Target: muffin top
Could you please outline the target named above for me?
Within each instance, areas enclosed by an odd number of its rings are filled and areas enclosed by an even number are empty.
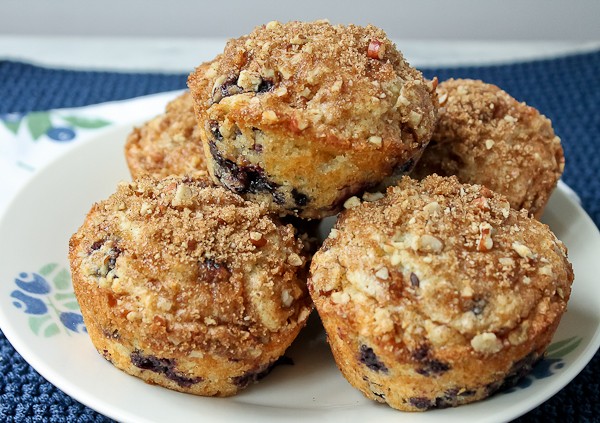
[[[527,208],[531,215],[539,217],[564,169],[564,158],[560,140],[555,134],[550,120],[533,108],[515,99],[497,86],[477,80],[461,79],[452,79],[440,83],[437,88],[440,106],[438,114],[439,119],[430,144],[417,164],[413,175],[418,178],[434,173],[445,176],[454,175],[463,183],[481,184],[506,196],[514,209]]]
[[[261,206],[245,201],[229,191],[187,178],[169,178],[157,181],[148,177],[129,183],[122,183],[110,198],[94,205],[83,225],[70,241],[70,256],[73,268],[79,270],[88,283],[98,287],[97,302],[102,295],[109,295],[110,312],[118,319],[124,316],[131,324],[122,326],[121,331],[137,331],[135,338],[141,343],[136,348],[155,351],[160,356],[173,356],[180,352],[199,350],[239,360],[251,360],[259,355],[261,346],[277,339],[279,332],[303,323],[310,309],[305,286],[306,256],[292,226],[283,224],[265,213]],[[83,301],[96,301],[93,297]]]
[[[125,151],[128,166],[133,179],[148,176],[156,178],[162,178],[173,175],[182,175],[193,176],[197,178],[209,178],[200,134],[193,108],[193,100],[189,92],[185,93],[168,103],[164,113],[133,129],[126,140]]]
[[[228,41],[222,55],[218,57],[206,72],[201,68],[191,74],[188,82],[195,99],[199,113],[219,122],[221,133],[225,135],[235,130],[233,124],[290,134],[301,134],[324,143],[331,143],[341,148],[355,148],[370,142],[377,144],[400,140],[415,148],[428,141],[434,126],[435,114],[432,102],[432,84],[427,84],[420,73],[408,65],[401,54],[383,31],[373,26],[333,25],[326,21],[308,22],[270,23],[258,27],[248,35]]]
[[[515,212],[504,197],[478,185],[461,185],[455,177],[444,178],[433,175],[419,182],[405,176],[397,187],[390,187],[385,198],[369,203],[363,203],[344,212],[321,249],[312,259],[310,287],[324,303],[318,309],[339,315],[391,354],[414,354],[425,345],[437,349],[439,358],[456,360],[466,353],[491,354],[526,342],[550,327],[565,310],[573,276],[564,245],[554,236],[546,225],[528,217],[525,211]]]

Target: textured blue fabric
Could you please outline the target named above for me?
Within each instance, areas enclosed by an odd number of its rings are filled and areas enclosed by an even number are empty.
[[[437,76],[441,80],[453,77],[478,78],[498,85],[517,98],[537,108],[552,120],[557,134],[561,137],[567,159],[566,170],[563,178],[582,198],[584,207],[596,224],[600,226],[600,179],[596,173],[600,167],[600,51],[555,59],[497,66],[438,69],[423,69],[427,77]],[[81,106],[105,101],[124,99],[157,92],[185,88],[186,75],[72,71],[48,69],[21,63],[0,61],[0,113],[19,112]],[[110,420],[73,400],[38,375],[15,351],[0,332],[0,422],[106,422]],[[590,364],[563,390],[540,406],[518,419],[518,422],[541,422],[556,421],[600,422],[600,354],[596,354]]]

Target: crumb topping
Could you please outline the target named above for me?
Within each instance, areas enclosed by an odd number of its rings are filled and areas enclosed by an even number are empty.
[[[145,176],[160,178],[172,175],[185,175],[209,179],[199,130],[193,108],[193,100],[189,92],[186,92],[167,104],[165,112],[133,130],[127,139],[125,147],[125,154],[130,171],[134,179]]]
[[[573,276],[564,245],[554,237],[547,226],[527,216],[526,211],[512,211],[505,198],[480,185],[462,185],[454,177],[444,178],[433,175],[419,182],[405,176],[398,186],[389,188],[385,197],[377,201],[364,203],[343,212],[333,232],[313,259],[309,284],[320,312],[336,314],[365,333],[381,333],[377,340],[382,350],[397,354],[415,350],[421,344],[433,345],[447,352],[469,346],[474,354],[494,354],[511,345],[519,345],[527,339],[546,330],[565,309]]]
[[[564,158],[560,140],[555,134],[549,119],[539,113],[536,109],[518,101],[496,86],[478,80],[450,79],[439,84],[437,88],[440,104],[437,126],[433,134],[431,143],[416,166],[414,174],[418,179],[433,173],[445,176],[454,175],[463,183],[481,184],[506,196],[514,209],[526,208],[538,218],[564,169]]]
[[[251,203],[222,188],[209,186],[204,182],[187,178],[168,178],[160,181],[145,178],[129,183],[122,183],[109,199],[95,205],[81,229],[73,236],[70,246],[73,268],[82,273],[96,302],[108,296],[110,320],[126,319],[136,325],[121,325],[118,330],[128,330],[133,327],[145,333],[136,337],[142,345],[134,345],[141,350],[162,351],[164,356],[172,356],[179,351],[200,350],[240,360],[249,360],[281,336],[303,324],[310,310],[305,284],[305,270],[308,259],[302,242],[291,225],[284,225],[267,214],[262,206]]]
[[[189,84],[201,113],[206,114],[209,119],[217,119],[226,114],[240,126],[264,127],[302,133],[326,141],[335,139],[337,143],[369,143],[377,144],[401,140],[421,144],[429,139],[435,120],[431,89],[420,73],[408,65],[399,51],[382,30],[373,26],[333,25],[326,21],[273,23],[258,27],[248,35],[228,42],[222,55],[212,64],[209,73],[201,69],[190,75]]]

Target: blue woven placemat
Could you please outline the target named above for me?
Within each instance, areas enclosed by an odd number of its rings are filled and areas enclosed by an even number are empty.
[[[498,85],[517,98],[537,108],[552,120],[556,132],[562,139],[567,162],[563,180],[578,193],[588,214],[600,227],[600,179],[596,173],[600,167],[600,51],[553,59],[498,66],[470,67],[439,69],[423,69],[427,77],[437,76],[441,80],[453,77],[479,78]],[[20,112],[82,106],[107,101],[125,99],[152,93],[185,88],[186,74],[161,74],[70,71],[44,68],[10,61],[0,61],[0,113]],[[109,422],[110,420],[75,401],[47,382],[17,354],[4,336],[0,332],[0,422]],[[600,420],[600,355],[596,355],[588,366],[566,387],[551,399],[517,420],[521,422],[596,422]]]

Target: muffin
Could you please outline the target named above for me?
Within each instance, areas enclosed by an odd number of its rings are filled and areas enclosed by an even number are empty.
[[[193,107],[193,100],[189,92],[186,92],[167,104],[165,112],[140,126],[134,128],[127,138],[125,146],[125,155],[128,166],[133,179],[149,176],[159,179],[173,175],[186,175],[209,180],[205,157]]]
[[[223,53],[208,69],[200,67],[189,76],[188,84],[193,96],[210,174],[216,182],[248,199],[264,203],[273,212],[309,218],[320,218],[338,213],[347,198],[410,169],[429,140],[435,124],[434,83],[425,81],[420,72],[410,67],[383,31],[372,26],[334,26],[326,21],[281,23],[274,22],[258,27],[250,34],[228,42]]]
[[[193,179],[172,177],[159,181],[147,178],[120,185],[116,193],[92,207],[83,224],[70,240],[69,251],[73,283],[89,335],[98,352],[118,368],[149,383],[192,394],[210,396],[230,396],[263,376],[287,348],[304,325],[312,306],[306,288],[307,259],[291,225],[284,225],[266,213],[263,207],[246,201],[234,193]]]
[[[389,188],[385,198],[369,203],[359,203],[341,214],[339,220],[321,249],[313,258],[308,287],[327,333],[329,342],[338,366],[348,381],[369,398],[401,410],[415,411],[461,405],[484,398],[496,391],[512,384],[529,371],[548,346],[564,312],[570,295],[573,275],[564,246],[545,225],[527,215],[526,210],[514,211],[504,197],[480,185],[461,185],[455,177],[445,178],[433,175],[419,182],[405,176],[398,186]]]
[[[441,82],[437,88],[440,105],[438,122],[430,143],[416,166],[412,176],[420,179],[433,173],[444,176],[456,175],[462,183],[481,184],[507,197],[512,207],[518,210],[525,207],[532,216],[539,218],[564,169],[564,158],[560,140],[554,133],[550,120],[528,105],[519,102],[497,86],[477,80],[460,79]]]

